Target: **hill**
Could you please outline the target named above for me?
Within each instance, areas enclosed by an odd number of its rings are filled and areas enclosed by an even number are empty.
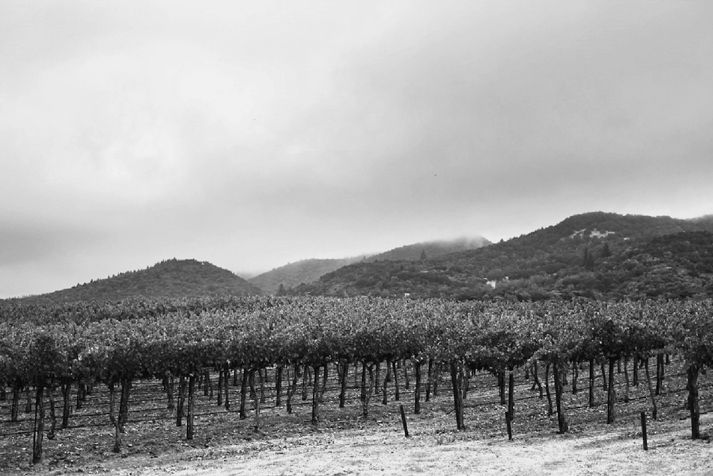
[[[318,280],[321,276],[362,259],[362,258],[330,259],[307,259],[285,265],[261,274],[249,279],[248,281],[268,294],[276,294],[280,293],[280,288],[292,288],[301,284],[308,283]]]
[[[456,252],[477,249],[490,244],[490,241],[480,236],[472,238],[463,238],[452,240],[446,240],[417,243],[400,247],[375,255],[368,257],[366,261],[371,262],[388,260],[389,261],[397,261],[401,260],[412,261],[437,257]]]
[[[216,296],[243,296],[261,294],[260,290],[235,274],[212,264],[191,259],[184,260],[170,259],[156,264],[143,270],[125,272],[109,278],[96,280],[69,288],[46,294],[28,297],[23,300],[41,303],[60,303],[80,301],[115,301],[123,299],[140,297],[161,298],[174,298]]]
[[[285,265],[249,279],[248,281],[269,294],[280,294],[292,288],[314,282],[325,275],[350,264],[361,262],[390,261],[397,261],[401,260],[412,261],[420,260],[428,257],[432,258],[455,252],[479,248],[491,243],[483,237],[457,239],[416,243],[392,249],[375,255],[338,259],[308,259]]]
[[[353,264],[326,275],[313,285],[299,287],[296,292],[340,296],[363,295],[399,296],[407,293],[419,297],[446,297],[462,299],[496,298],[533,299],[581,296],[617,298],[651,296],[676,297],[683,295],[713,295],[713,275],[704,264],[694,266],[696,256],[705,257],[713,253],[713,223],[709,220],[682,220],[672,218],[595,212],[572,216],[555,225],[479,249],[453,253],[417,262],[389,261]],[[680,252],[686,248],[686,257]]]

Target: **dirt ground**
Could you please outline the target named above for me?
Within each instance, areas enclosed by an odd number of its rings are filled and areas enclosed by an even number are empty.
[[[323,435],[305,438],[297,442],[288,442],[295,447],[287,449],[281,448],[279,442],[274,442],[267,448],[248,451],[227,448],[224,456],[206,461],[197,460],[189,463],[171,463],[160,468],[143,468],[144,473],[163,472],[180,475],[318,474],[323,475],[369,474],[520,474],[524,475],[547,474],[668,474],[713,474],[713,447],[707,443],[693,443],[682,434],[670,434],[653,440],[648,453],[641,450],[641,441],[610,434],[519,438],[514,441],[471,439],[451,435],[447,437],[417,436],[407,440],[388,432],[366,432],[362,434],[332,437]]]
[[[485,435],[479,430],[456,431],[439,429],[438,422],[414,422],[411,437],[405,438],[400,428],[386,422],[362,428],[315,430],[309,434],[277,436],[257,433],[254,439],[243,440],[239,443],[210,446],[188,445],[179,451],[153,455],[141,452],[65,470],[45,468],[50,474],[118,474],[122,475],[163,474],[194,476],[223,475],[274,475],[429,474],[510,474],[514,475],[565,474],[601,475],[622,474],[663,475],[682,474],[713,475],[713,446],[708,439],[692,441],[685,421],[650,422],[649,451],[643,451],[640,430],[634,423],[628,424],[587,426],[586,432],[575,429],[569,434],[559,436],[550,429],[515,436],[510,442],[505,435]],[[702,428],[713,429],[713,414],[702,416]]]

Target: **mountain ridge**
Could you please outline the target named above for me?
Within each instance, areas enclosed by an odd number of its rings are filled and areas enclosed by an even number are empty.
[[[503,297],[521,299],[538,299],[582,296],[624,298],[628,289],[638,289],[638,295],[662,295],[652,288],[634,288],[616,280],[637,281],[638,277],[618,271],[615,265],[618,259],[636,261],[642,276],[653,264],[646,256],[646,244],[657,237],[698,232],[713,233],[713,222],[677,219],[665,216],[656,217],[599,212],[591,212],[571,216],[554,225],[479,249],[453,253],[418,262],[382,262],[353,264],[324,276],[316,283],[296,289],[295,293],[335,296],[367,295],[396,296],[407,294],[417,297],[444,297],[462,299],[474,299]],[[713,235],[703,235],[696,238],[696,247],[705,255],[713,245]],[[667,266],[677,266],[674,254],[658,260],[671,262]],[[701,284],[692,284],[700,278],[688,274],[687,278],[696,289],[701,289]],[[676,239],[686,242],[685,236]]]
[[[713,215],[689,219],[679,219],[666,216],[626,215],[601,212],[592,212],[570,216],[555,224],[506,240],[472,249],[462,247],[483,245],[488,240],[467,244],[467,240],[450,240],[450,248],[442,242],[424,242],[396,248],[376,255],[338,260],[304,260],[287,266],[313,267],[313,273],[323,273],[325,269],[334,268],[311,283],[305,283],[303,270],[295,273],[302,280],[292,288],[282,283],[285,294],[308,294],[334,296],[370,295],[387,296],[442,297],[460,299],[540,299],[583,296],[598,298],[609,298],[713,296]],[[167,298],[256,295],[266,293],[253,283],[213,264],[192,259],[178,260],[174,258],[160,262],[143,270],[131,271],[45,294],[11,299],[47,303],[86,300],[115,301],[134,297]]]

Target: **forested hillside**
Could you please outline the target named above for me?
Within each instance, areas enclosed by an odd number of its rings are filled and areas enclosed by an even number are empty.
[[[402,246],[376,255],[355,257],[342,259],[308,259],[285,265],[254,277],[248,280],[253,284],[269,294],[284,294],[288,290],[297,286],[312,283],[327,274],[348,265],[359,262],[372,262],[385,260],[394,261],[402,260],[413,261],[441,256],[455,252],[475,249],[491,244],[488,240],[482,237],[423,242]]]
[[[423,259],[434,258],[448,254],[463,251],[477,249],[490,244],[490,241],[480,236],[472,238],[464,238],[452,240],[434,241],[417,243],[400,247],[375,255],[368,257],[365,261],[370,262],[389,260],[387,261],[414,261]]]
[[[354,263],[362,258],[347,258],[345,259],[311,259],[303,260],[285,265],[274,269],[249,279],[249,282],[269,294],[282,294],[281,289],[290,288],[297,286],[304,283],[310,283],[317,280],[322,276],[342,267]]]
[[[415,297],[445,297],[468,299],[502,297],[520,299],[539,299],[579,296],[607,298],[707,296],[713,295],[713,271],[707,261],[713,252],[713,223],[709,220],[680,220],[667,217],[654,217],[595,212],[573,216],[556,225],[479,249],[446,255],[417,262],[387,261],[354,264],[324,276],[320,281],[297,289],[297,293],[343,296],[362,295],[399,296],[407,293]]]
[[[23,298],[24,301],[43,303],[58,303],[82,301],[115,301],[131,298],[143,297],[154,298],[178,298],[212,296],[244,296],[261,294],[260,290],[235,274],[212,264],[191,259],[184,260],[170,259],[159,263],[143,270],[125,272],[105,279],[93,280],[89,283],[79,284],[71,288],[57,291],[51,293]]]

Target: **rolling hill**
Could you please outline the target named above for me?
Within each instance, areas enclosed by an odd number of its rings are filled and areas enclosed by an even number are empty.
[[[277,294],[281,292],[279,288],[291,288],[301,284],[310,283],[317,280],[322,276],[337,269],[361,260],[363,258],[347,258],[345,259],[308,259],[299,261],[282,266],[256,276],[247,280],[252,284],[269,294]]]
[[[183,260],[171,259],[156,264],[143,270],[125,272],[105,279],[93,280],[89,283],[79,284],[74,287],[45,294],[23,298],[23,300],[40,303],[60,303],[80,301],[115,301],[135,297],[168,298],[201,297],[206,296],[242,296],[262,294],[261,290],[229,271],[207,262],[202,262],[192,259]]]
[[[436,257],[455,252],[476,249],[491,243],[483,237],[475,237],[450,240],[423,242],[407,245],[374,255],[339,259],[308,259],[285,265],[249,279],[248,281],[269,294],[279,294],[297,286],[312,283],[327,274],[350,264],[361,262],[371,262],[387,260],[392,261],[404,260],[409,261],[414,261],[429,257]]]
[[[490,241],[483,237],[478,236],[471,238],[463,238],[452,240],[432,241],[412,244],[400,247],[375,255],[369,256],[365,261],[369,262],[382,261],[386,260],[391,261],[401,261],[399,260],[414,261],[423,259],[434,258],[456,252],[477,249],[490,244]]]
[[[408,294],[417,297],[447,297],[461,299],[496,298],[534,299],[581,296],[617,298],[651,296],[674,297],[693,295],[713,295],[713,270],[704,264],[713,251],[713,223],[708,219],[684,220],[672,218],[595,212],[572,216],[557,224],[531,233],[479,249],[453,253],[420,261],[381,261],[353,264],[323,276],[318,282],[295,289],[296,293],[340,296],[363,295],[398,296]],[[680,250],[687,250],[685,260]]]

